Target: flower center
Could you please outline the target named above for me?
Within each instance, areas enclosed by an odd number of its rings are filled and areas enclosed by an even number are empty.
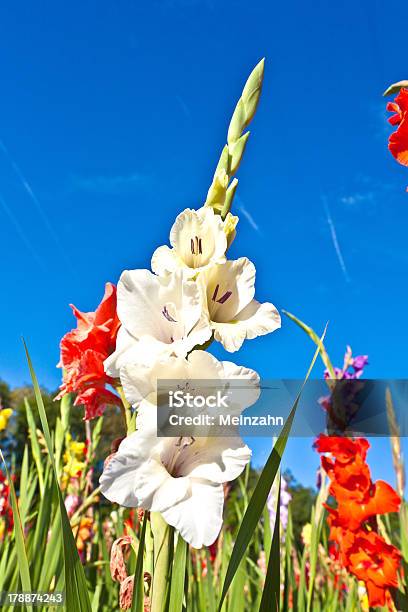
[[[202,239],[197,236],[190,238],[190,244],[191,252],[193,255],[197,255],[197,254],[201,255],[203,251],[202,250]]]
[[[212,298],[212,301],[217,303],[219,304],[223,304],[231,297],[232,293],[232,291],[226,291],[222,296],[218,298],[219,284],[217,284],[214,291]]]
[[[191,436],[180,436],[167,452],[161,457],[161,462],[169,474],[175,478],[183,476],[181,467],[182,468],[184,461],[185,455],[189,453],[189,449],[195,442],[195,438]]]

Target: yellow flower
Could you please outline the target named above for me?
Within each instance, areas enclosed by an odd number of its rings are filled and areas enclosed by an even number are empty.
[[[1,409],[0,412],[0,431],[1,431],[5,430],[8,424],[8,422],[13,412],[11,409]]]
[[[369,602],[367,592],[365,587],[365,583],[363,581],[359,581],[358,586],[358,594],[360,605],[363,611],[364,612],[368,612],[369,610]]]
[[[71,457],[73,457],[78,460],[82,459],[86,452],[86,446],[84,442],[80,442],[73,440],[71,434],[67,434],[66,439],[66,451],[64,455],[64,462],[68,462]]]
[[[67,484],[70,478],[75,478],[85,471],[86,467],[86,463],[84,460],[86,453],[86,443],[75,441],[70,434],[67,434],[66,439],[66,449],[63,457],[64,465],[62,482],[64,487]]]
[[[308,524],[305,524],[302,530],[301,535],[302,540],[305,546],[310,546],[311,540],[312,531],[312,527],[310,523],[306,523]]]

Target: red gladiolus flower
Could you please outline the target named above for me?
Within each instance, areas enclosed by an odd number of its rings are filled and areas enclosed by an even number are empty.
[[[401,559],[401,555],[395,547],[385,542],[383,538],[373,531],[367,533],[359,532],[349,552],[349,570],[359,579],[364,581],[367,589],[370,606],[374,607],[388,605],[392,603],[388,587],[398,587],[398,578],[397,573]]]
[[[401,499],[391,486],[383,481],[372,482],[369,468],[365,461],[369,442],[363,438],[354,440],[338,437],[321,436],[314,442],[318,452],[330,455],[322,456],[321,463],[330,480],[329,492],[336,499],[337,507],[325,506],[329,513],[328,522],[330,526],[330,540],[333,544],[330,549],[333,558],[338,559],[349,572],[365,582],[370,606],[387,606],[393,610],[392,600],[389,588],[397,586],[397,575],[401,558],[400,552],[377,533],[376,515],[399,511]]]
[[[398,126],[397,130],[390,135],[389,140],[389,150],[399,163],[408,167],[408,89],[402,88],[394,101],[387,104],[387,111],[395,113],[389,119],[390,124],[394,126]]]
[[[5,519],[5,523],[8,534],[12,531],[14,523],[12,510],[10,500],[10,487],[7,479],[1,470],[0,473],[0,517],[3,517]],[[4,523],[0,527],[0,541],[4,536]]]
[[[350,463],[355,459],[356,455],[360,456],[362,460],[365,460],[368,448],[370,446],[368,441],[362,437],[354,440],[349,438],[338,436],[329,436],[322,434],[315,441],[314,446],[319,453],[330,453],[338,462],[343,464]]]
[[[113,393],[104,387],[115,382],[104,373],[104,360],[115,350],[116,338],[120,323],[116,311],[116,288],[112,283],[107,283],[102,301],[95,312],[82,313],[75,306],[71,305],[74,314],[77,319],[77,328],[67,333],[62,339],[60,344],[61,356],[58,366],[63,368],[63,382],[58,399],[71,392],[78,394],[74,405],[85,405],[85,419],[90,419],[101,415],[106,405],[120,405],[120,399]]]

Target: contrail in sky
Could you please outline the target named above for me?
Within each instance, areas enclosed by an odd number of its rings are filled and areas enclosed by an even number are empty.
[[[5,212],[14,226],[18,235],[29,251],[33,257],[43,270],[46,270],[44,262],[34,248],[31,242],[17,219],[1,195],[0,196],[0,203]]]
[[[38,213],[49,233],[62,255],[65,261],[73,272],[75,272],[74,268],[58,236],[52,226],[40,202],[17,164],[12,157],[3,141],[0,138],[0,148],[9,161],[16,175],[22,184],[26,192],[34,204]]]
[[[350,279],[339,244],[334,223],[331,216],[326,196],[322,196],[322,198],[326,214],[327,221],[329,226],[332,239],[335,251],[342,271],[345,278],[346,282],[350,282]]]
[[[239,209],[247,220],[249,224],[256,232],[261,233],[260,229],[258,225],[255,220],[245,206],[242,200],[239,196],[236,196],[236,200],[238,204]]]

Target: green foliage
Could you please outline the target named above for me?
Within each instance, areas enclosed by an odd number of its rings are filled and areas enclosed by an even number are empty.
[[[301,533],[303,528],[311,519],[312,508],[316,500],[316,493],[311,487],[305,487],[295,479],[289,469],[284,472],[284,477],[288,487],[288,491],[292,497],[290,505],[291,509],[293,535],[297,548],[301,550],[303,549],[303,543],[301,537]]]

